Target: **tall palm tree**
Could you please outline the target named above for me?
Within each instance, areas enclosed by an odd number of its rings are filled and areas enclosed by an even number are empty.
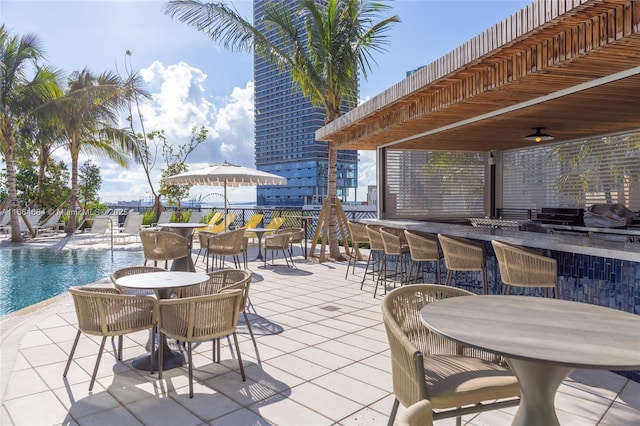
[[[11,35],[3,24],[0,28],[0,148],[4,157],[7,173],[7,199],[11,214],[11,242],[19,242],[23,241],[19,225],[19,215],[21,208],[17,200],[14,154],[17,148],[17,134],[25,123],[32,118],[34,111],[48,101],[57,97],[62,93],[57,81],[60,73],[52,68],[38,65],[38,61],[44,59],[44,53],[40,40],[34,34],[27,34],[20,37]]]
[[[76,71],[69,77],[67,90],[65,96],[50,105],[54,113],[62,135],[66,142],[65,147],[71,155],[71,193],[70,202],[71,212],[66,230],[68,234],[76,230],[76,212],[78,188],[78,162],[80,153],[92,155],[104,155],[123,167],[128,166],[130,154],[136,162],[140,160],[140,150],[134,135],[127,129],[117,128],[119,113],[126,110],[128,100],[137,86],[128,81],[124,81],[114,72],[105,72],[96,76],[87,67],[81,71]]]
[[[194,0],[168,1],[164,8],[166,14],[190,25],[207,34],[212,40],[233,51],[254,51],[282,72],[289,72],[293,82],[299,86],[303,95],[308,98],[313,106],[325,108],[325,125],[341,116],[344,102],[355,106],[359,71],[365,79],[373,59],[372,52],[383,51],[387,42],[386,33],[392,23],[400,21],[397,16],[381,19],[382,14],[391,8],[382,1],[354,0],[275,0],[267,3],[263,18],[264,32],[260,31],[261,25],[254,26],[240,15],[236,9],[223,3],[206,3]],[[337,222],[335,203],[337,195],[337,148],[329,142],[328,151],[328,197],[332,206],[329,216],[330,257],[342,259],[338,243]],[[273,44],[266,34],[277,34],[278,42]]]

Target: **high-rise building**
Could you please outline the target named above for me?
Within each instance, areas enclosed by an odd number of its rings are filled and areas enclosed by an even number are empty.
[[[254,53],[255,115],[255,161],[258,169],[286,177],[288,182],[287,186],[259,186],[257,192],[257,204],[263,206],[293,207],[321,203],[327,192],[328,154],[327,143],[315,141],[315,131],[324,125],[325,114],[324,109],[313,107],[293,82],[289,74],[281,72],[264,59]],[[337,183],[338,197],[345,202],[349,188],[357,188],[357,172],[358,152],[353,150],[338,152]],[[254,25],[261,30],[265,29],[260,24],[265,4],[278,1],[294,7],[296,2],[288,0],[254,0]],[[277,43],[274,35],[270,42]]]

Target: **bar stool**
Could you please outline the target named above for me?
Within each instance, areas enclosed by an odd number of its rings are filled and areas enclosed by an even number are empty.
[[[559,294],[557,282],[557,260],[544,256],[534,251],[502,242],[492,240],[492,244],[497,257],[501,278],[504,285],[503,294],[507,294],[512,291],[512,287],[537,288],[544,288],[546,297],[549,297],[549,289],[553,289],[555,298],[559,298]]]
[[[379,231],[382,225],[366,224],[366,229],[370,245],[370,252],[361,284],[361,291],[367,276],[367,275],[371,275],[373,280],[376,281],[376,290],[380,273],[380,264],[384,251],[384,246],[382,238]],[[371,263],[371,271],[368,273],[368,268]],[[378,278],[375,278],[377,274]]]
[[[417,231],[405,230],[404,233],[409,247],[410,255],[412,261],[409,271],[409,280],[411,280],[413,268],[415,263],[419,267],[416,272],[416,283],[420,272],[424,267],[424,262],[436,262],[436,278],[435,282],[441,284],[440,260],[443,256],[442,251],[438,242],[438,238],[434,234],[421,233]]]
[[[448,236],[442,234],[438,234],[438,239],[440,243],[443,253],[447,270],[447,276],[446,285],[449,285],[454,271],[476,271],[481,272],[482,276],[483,294],[488,294],[488,283],[484,249],[483,245],[464,238]]]
[[[379,275],[378,282],[382,279],[384,280],[385,295],[387,285],[386,285],[388,278],[394,278],[394,289],[398,277],[401,286],[408,282],[408,277],[405,258],[409,253],[409,247],[404,235],[403,229],[384,227],[380,228],[380,234],[382,238],[384,247],[382,262],[382,271]],[[394,262],[394,270],[393,274],[389,275],[387,269],[387,263],[390,257]],[[378,283],[376,283],[376,291],[374,291],[374,298],[377,291]]]
[[[347,269],[345,275],[345,280],[348,275],[350,265],[352,269],[352,276],[355,272],[355,266],[358,259],[357,258],[359,252],[356,248],[361,244],[369,244],[370,242],[367,232],[366,225],[355,222],[347,221],[347,227],[349,231],[349,237],[351,241],[352,249],[348,261]]]

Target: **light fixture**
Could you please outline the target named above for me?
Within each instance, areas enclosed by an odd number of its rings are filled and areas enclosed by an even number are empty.
[[[545,129],[545,127],[536,127],[532,129],[535,130],[535,133],[530,134],[524,137],[523,140],[538,143],[544,141],[550,141],[554,139],[554,137],[549,134],[543,133],[540,131]]]

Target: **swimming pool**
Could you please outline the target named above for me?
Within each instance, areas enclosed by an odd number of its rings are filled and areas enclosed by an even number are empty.
[[[5,249],[0,251],[0,316],[7,314],[42,301],[65,292],[69,287],[87,284],[109,276],[113,270],[128,266],[142,265],[144,261],[143,251],[80,250],[18,249]]]

